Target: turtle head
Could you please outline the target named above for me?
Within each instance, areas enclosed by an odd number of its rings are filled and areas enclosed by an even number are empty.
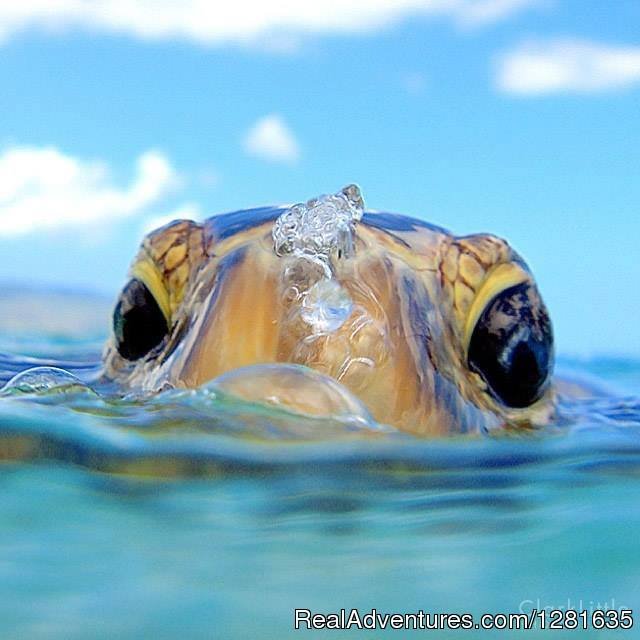
[[[376,419],[424,435],[483,430],[510,424],[541,424],[549,421],[554,409],[554,394],[550,382],[554,359],[553,334],[549,316],[529,268],[508,243],[492,235],[454,236],[442,229],[405,216],[364,212],[360,191],[351,185],[338,193],[287,208],[266,208],[217,216],[202,223],[179,220],[148,235],[132,265],[128,282],[121,292],[113,314],[113,332],[105,351],[106,375],[125,384],[153,391],[169,386],[196,387],[230,371],[254,365],[281,363],[304,365],[329,376],[361,399]]]

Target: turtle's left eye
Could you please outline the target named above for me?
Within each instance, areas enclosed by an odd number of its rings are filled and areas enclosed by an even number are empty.
[[[121,294],[113,314],[113,326],[117,350],[122,357],[128,360],[136,360],[146,355],[155,347],[160,344],[169,331],[167,321],[157,301],[143,282],[135,278],[126,285]]]
[[[526,281],[502,290],[490,299],[478,317],[470,337],[467,356],[469,368],[482,376],[493,395],[505,405],[514,408],[528,407],[541,397],[548,385],[553,365],[553,334],[548,314],[533,282]]]

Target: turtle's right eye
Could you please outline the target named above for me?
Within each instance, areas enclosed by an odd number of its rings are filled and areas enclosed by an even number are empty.
[[[134,278],[126,285],[121,294],[113,314],[113,327],[117,350],[122,357],[131,361],[136,360],[148,354],[152,349],[160,344],[169,331],[167,321],[157,301],[143,282]]]

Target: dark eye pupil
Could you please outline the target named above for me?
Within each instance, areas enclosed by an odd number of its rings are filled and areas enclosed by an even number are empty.
[[[113,325],[117,349],[121,356],[128,360],[136,360],[147,354],[162,341],[168,331],[167,323],[163,314],[155,299],[146,286],[139,280],[133,279],[126,286],[122,292],[113,314]]]
[[[527,407],[537,400],[546,389],[553,366],[553,333],[547,311],[534,286],[529,283],[523,283],[501,292],[489,303],[478,320],[470,341],[468,356],[469,367],[482,376],[489,386],[492,393],[507,406],[517,408]]]

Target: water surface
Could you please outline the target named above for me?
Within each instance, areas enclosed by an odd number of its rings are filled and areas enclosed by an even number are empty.
[[[325,613],[356,607],[391,612],[514,612],[540,608],[640,608],[638,533],[640,521],[640,362],[632,360],[559,360],[563,374],[592,384],[596,397],[563,402],[563,422],[540,433],[427,441],[338,421],[301,418],[211,392],[164,394],[154,399],[124,397],[94,382],[104,327],[109,301],[94,301],[72,315],[73,324],[44,325],[32,300],[30,321],[2,326],[0,378],[5,382],[28,367],[51,362],[77,376],[98,393],[80,383],[48,391],[14,385],[0,400],[0,612],[1,638],[285,638],[312,634],[293,631],[293,608],[302,607]],[[524,637],[636,637],[640,620],[631,632],[527,632]],[[433,637],[513,637],[514,632],[415,632]],[[327,637],[380,637],[381,631],[316,633]],[[2,302],[22,309],[19,291]]]

